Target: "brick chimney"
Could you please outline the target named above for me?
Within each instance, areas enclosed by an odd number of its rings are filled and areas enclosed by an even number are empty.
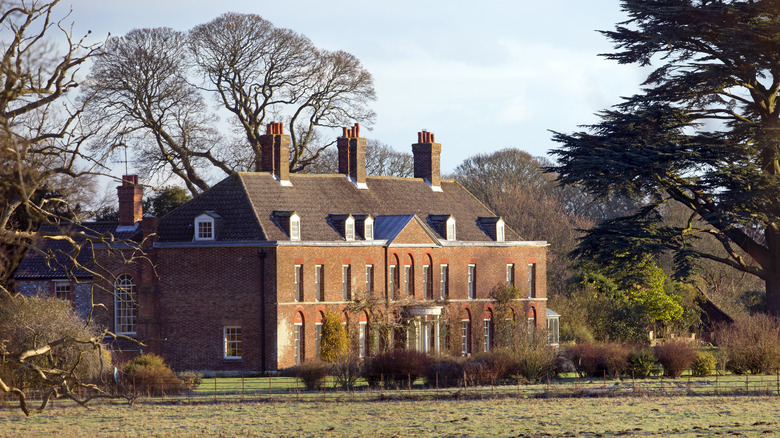
[[[138,175],[124,175],[122,178],[122,185],[117,187],[117,191],[119,202],[119,226],[132,226],[138,221],[142,220],[143,216],[142,201],[143,191],[143,187],[138,184]]]
[[[433,190],[440,191],[440,181],[441,177],[440,168],[441,143],[435,143],[434,134],[424,130],[418,133],[418,142],[412,145],[414,160],[414,177],[425,179],[430,185]]]
[[[262,158],[261,171],[271,172],[283,185],[291,185],[289,181],[289,152],[291,141],[290,136],[284,134],[282,122],[272,122],[267,125],[265,135],[260,136],[261,154]]]
[[[366,146],[366,138],[360,138],[360,126],[356,122],[352,128],[343,127],[343,136],[337,139],[337,143],[339,164],[339,173],[347,175],[355,184],[359,189],[367,189],[366,182],[365,154]]]

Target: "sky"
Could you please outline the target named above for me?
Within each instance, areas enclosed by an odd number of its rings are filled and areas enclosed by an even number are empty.
[[[372,106],[378,117],[367,133],[364,125],[361,136],[377,139],[401,151],[410,152],[419,130],[428,129],[442,145],[442,172],[446,174],[471,155],[515,147],[541,157],[558,145],[551,141],[551,131],[572,132],[597,121],[595,113],[619,102],[621,97],[634,94],[644,77],[637,65],[622,66],[597,55],[613,50],[611,44],[596,30],[610,30],[625,17],[617,0],[485,0],[481,2],[455,0],[374,2],[364,1],[316,1],[274,2],[263,0],[135,0],[131,1],[63,0],[63,5],[72,5],[72,19],[76,35],[91,30],[94,41],[105,39],[109,34],[119,36],[135,28],[170,27],[183,32],[227,12],[258,14],[278,27],[289,28],[310,38],[316,46],[330,50],[344,50],[356,56],[374,77],[377,99]]]

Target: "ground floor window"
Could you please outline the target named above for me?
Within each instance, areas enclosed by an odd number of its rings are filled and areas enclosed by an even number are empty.
[[[492,319],[484,319],[484,339],[483,343],[485,352],[489,352],[492,344]]]
[[[224,359],[242,359],[242,332],[240,326],[225,326],[223,335],[224,345]]]
[[[462,356],[466,356],[471,353],[469,343],[471,329],[470,320],[462,320],[461,324],[462,352]]]
[[[363,358],[366,356],[367,352],[368,330],[368,325],[366,321],[361,321],[359,324],[359,357]]]
[[[316,322],[315,325],[315,356],[320,359],[321,353],[321,348],[322,326],[322,322]]]
[[[294,327],[295,345],[295,361],[296,365],[301,364],[303,361],[305,352],[304,349],[304,329],[302,323],[295,323]]]
[[[136,300],[136,287],[132,276],[127,274],[120,274],[116,279],[114,286],[114,306],[115,328],[116,333],[121,334],[136,334],[137,305]]]
[[[71,286],[70,281],[54,281],[54,294],[55,298],[66,300],[70,299],[70,294]]]

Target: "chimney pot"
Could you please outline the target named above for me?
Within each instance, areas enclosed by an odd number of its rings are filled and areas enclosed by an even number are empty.
[[[440,161],[441,145],[434,142],[434,134],[424,130],[418,133],[418,143],[412,145],[414,160],[414,177],[424,179],[428,181],[432,188],[440,190]]]
[[[132,226],[138,221],[142,220],[143,216],[142,200],[143,194],[143,190],[142,186],[138,185],[138,175],[122,175],[122,185],[117,187],[117,192],[119,203],[119,226]]]
[[[270,172],[281,181],[289,181],[289,149],[291,141],[290,136],[284,134],[283,123],[272,121],[267,126],[266,135],[260,136],[261,156],[261,164],[260,169],[255,170]]]

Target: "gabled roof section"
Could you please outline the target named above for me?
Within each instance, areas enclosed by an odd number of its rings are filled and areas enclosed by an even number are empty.
[[[441,245],[437,238],[423,222],[420,218],[415,215],[385,215],[376,217],[375,224],[375,239],[387,240],[388,245],[395,243],[412,244],[435,245]]]
[[[83,269],[73,269],[71,256],[81,265],[91,268],[92,264],[92,253],[90,244],[82,246],[80,251],[67,241],[60,239],[40,239],[37,243],[39,249],[48,255],[42,255],[35,251],[27,250],[14,274],[15,279],[47,279],[72,278],[88,279],[93,276]],[[42,224],[39,228],[38,232],[50,234],[78,233],[103,240],[109,244],[122,240],[128,240],[137,242],[141,241],[141,231],[140,227],[125,231],[117,231],[117,222],[88,222],[79,225],[71,224],[60,225],[52,224]]]
[[[220,216],[222,220],[218,241],[257,241],[266,240],[263,229],[260,225],[241,179],[237,174],[225,179],[163,217],[159,220],[158,233],[160,242],[173,241],[192,241],[194,232],[194,219],[205,212]],[[274,179],[269,173],[264,173],[270,179]]]

